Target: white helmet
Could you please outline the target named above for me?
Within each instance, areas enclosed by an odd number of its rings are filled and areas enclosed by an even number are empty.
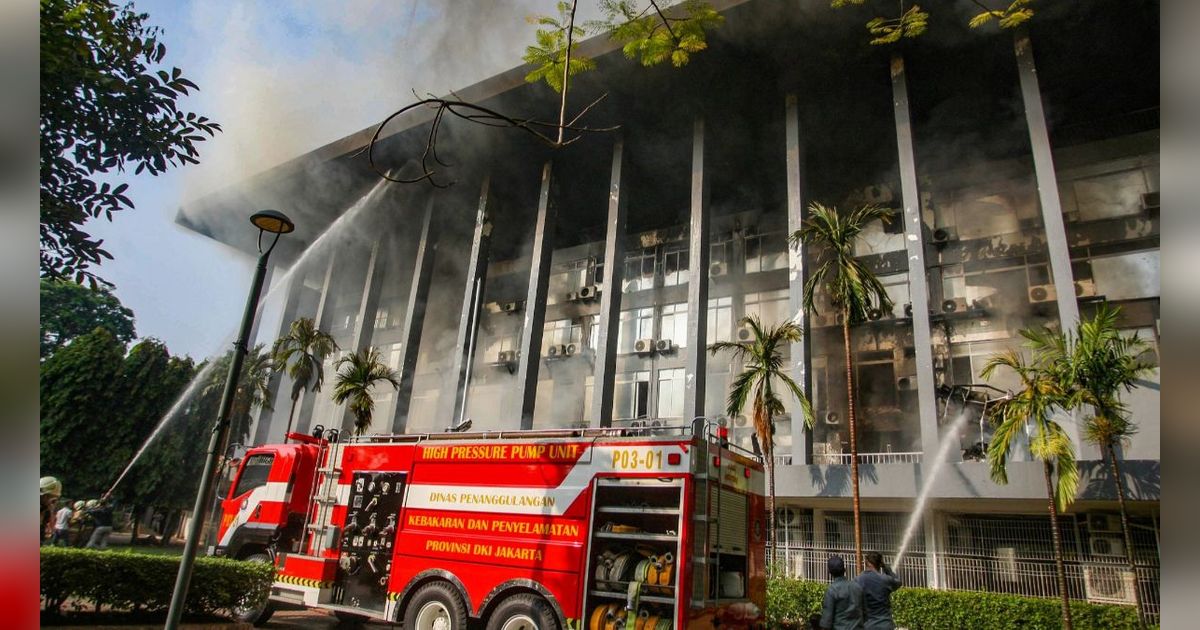
[[[72,506],[74,510],[80,510],[84,509],[85,505],[85,500],[76,500]]]
[[[85,507],[89,509],[95,507],[99,505],[99,501],[95,499],[91,499],[86,502]]]
[[[48,476],[40,478],[40,496],[50,495],[56,497],[62,496],[62,484],[58,479],[52,476]]]

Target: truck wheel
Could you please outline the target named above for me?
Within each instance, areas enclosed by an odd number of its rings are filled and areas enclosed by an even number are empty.
[[[466,630],[468,619],[466,607],[453,587],[444,582],[434,582],[421,587],[413,596],[405,610],[404,623],[404,630]]]
[[[512,596],[502,601],[490,616],[487,623],[486,630],[558,630],[558,625],[555,613],[542,597],[526,593]]]
[[[274,611],[274,604],[270,601],[269,597],[265,597],[261,602],[253,606],[239,606],[232,611],[236,620],[250,623],[256,626],[261,626],[267,623]],[[241,559],[247,562],[258,562],[271,563],[272,561],[269,555],[265,553],[256,553]],[[269,586],[267,594],[269,596],[270,588]]]

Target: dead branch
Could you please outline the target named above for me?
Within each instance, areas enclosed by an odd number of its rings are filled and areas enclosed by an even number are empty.
[[[569,122],[554,123],[525,118],[515,118],[484,106],[454,98],[422,98],[390,114],[379,124],[366,147],[353,155],[358,155],[365,151],[371,168],[381,177],[396,183],[417,183],[425,181],[438,188],[446,188],[454,182],[439,181],[435,176],[439,174],[437,166],[448,168],[452,165],[439,157],[437,147],[440,130],[447,114],[470,122],[487,126],[516,129],[528,134],[552,149],[565,147],[581,139],[585,133],[593,133],[615,131],[618,127],[594,128],[577,124],[584,114],[606,97],[606,93],[590,103]],[[421,174],[411,177],[399,177],[384,170],[375,160],[375,147],[388,123],[408,112],[423,107],[435,109],[419,162]],[[567,132],[573,132],[572,137],[565,137]]]

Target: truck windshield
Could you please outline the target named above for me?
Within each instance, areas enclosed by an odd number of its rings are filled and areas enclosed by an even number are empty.
[[[266,484],[273,461],[273,454],[253,454],[246,458],[235,489],[231,496],[237,497]]]

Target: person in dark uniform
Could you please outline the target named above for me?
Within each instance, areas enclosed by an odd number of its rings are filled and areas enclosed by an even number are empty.
[[[890,600],[891,594],[901,587],[901,583],[889,567],[884,564],[880,552],[870,552],[865,555],[866,568],[855,580],[862,590],[864,609],[864,630],[895,630]]]
[[[823,630],[863,630],[863,590],[857,583],[846,579],[844,561],[839,555],[832,555],[828,561],[828,570],[833,580],[825,592],[819,626]]]

